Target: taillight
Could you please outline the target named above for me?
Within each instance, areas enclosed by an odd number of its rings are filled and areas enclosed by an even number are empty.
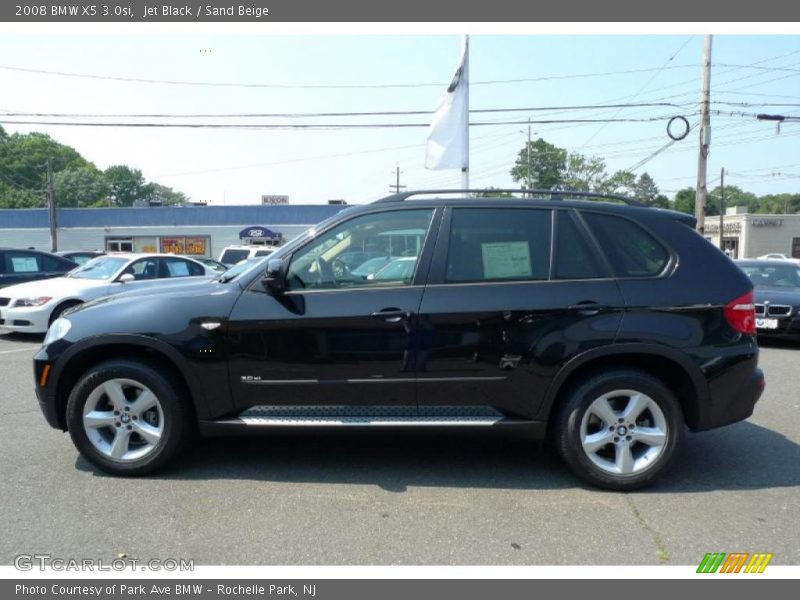
[[[745,334],[756,334],[755,319],[755,315],[754,296],[752,291],[743,295],[728,302],[724,308],[724,314],[729,324],[735,331]]]

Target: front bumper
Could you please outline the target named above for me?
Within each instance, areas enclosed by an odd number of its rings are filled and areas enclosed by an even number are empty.
[[[793,316],[787,317],[779,317],[774,319],[777,320],[777,329],[757,328],[757,337],[776,338],[780,337],[795,338],[800,338],[800,313]],[[758,317],[759,319],[764,317]]]
[[[39,307],[4,307],[0,308],[0,331],[5,332],[36,333],[46,333],[49,326],[49,321],[53,308],[50,302]]]
[[[35,384],[35,392],[39,406],[48,424],[55,429],[66,430],[66,424],[60,421],[58,411],[55,389],[55,381],[52,380],[50,371],[53,364],[51,359],[47,352],[46,348],[42,347],[33,357],[33,372]]]

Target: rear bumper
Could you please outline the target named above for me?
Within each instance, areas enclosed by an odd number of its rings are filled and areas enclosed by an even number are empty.
[[[723,426],[744,420],[752,415],[756,404],[763,392],[766,384],[763,371],[743,363],[739,369],[732,369],[709,386],[710,394],[710,402],[699,407],[698,418],[693,428],[697,431],[707,430]]]

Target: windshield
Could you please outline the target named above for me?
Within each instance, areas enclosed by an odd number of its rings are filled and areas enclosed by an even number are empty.
[[[740,266],[752,281],[755,287],[762,287],[766,286],[775,287],[796,288],[800,288],[800,268],[794,265],[787,264],[753,265],[744,264]]]
[[[87,262],[70,272],[68,276],[74,278],[97,280],[102,280],[111,279],[125,264],[129,262],[127,258],[103,256],[95,258]]]

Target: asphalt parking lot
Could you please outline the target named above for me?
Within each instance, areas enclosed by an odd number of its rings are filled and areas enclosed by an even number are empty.
[[[800,564],[800,494],[800,390],[796,378],[800,347],[771,345],[762,349],[761,362],[767,376],[768,387],[751,420],[715,431],[690,435],[673,468],[655,487],[628,495],[588,489],[574,479],[551,453],[523,440],[472,435],[363,435],[350,432],[319,437],[309,435],[203,440],[156,477],[119,480],[96,471],[75,452],[68,435],[50,429],[42,418],[33,393],[30,360],[41,339],[0,334],[0,466],[3,484],[0,488],[0,563],[9,565],[17,554],[46,553],[65,558],[188,558],[206,564],[697,564],[707,551],[773,552],[773,564]]]

